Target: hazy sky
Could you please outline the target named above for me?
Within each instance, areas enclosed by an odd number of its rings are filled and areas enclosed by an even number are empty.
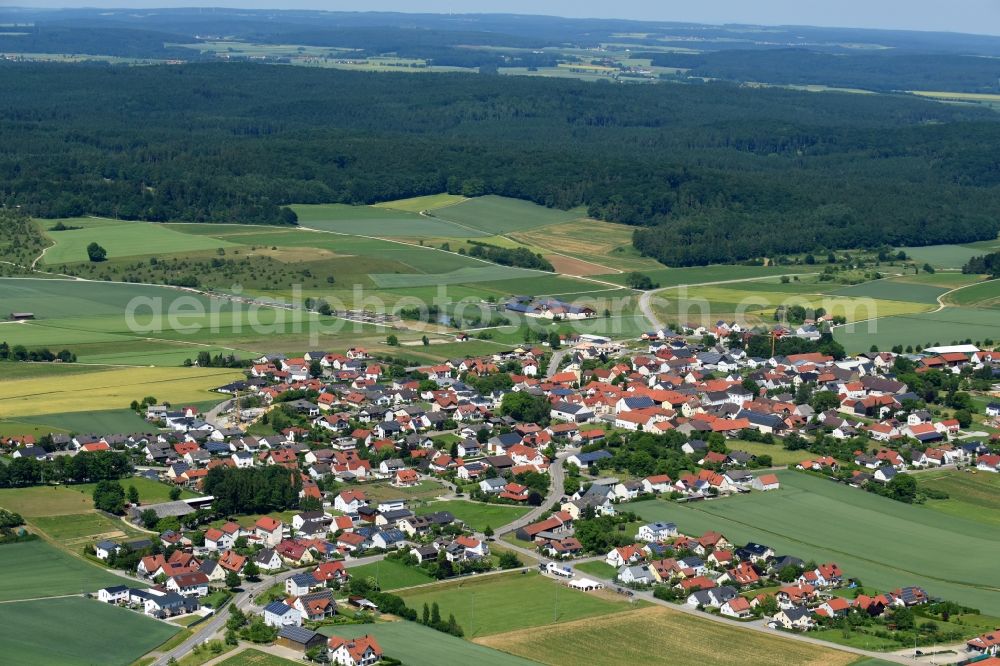
[[[625,3],[590,0],[482,0],[459,2],[444,0],[375,0],[338,2],[316,0],[0,0],[0,5],[47,7],[131,7],[136,8],[206,6],[252,8],[301,8],[335,10],[375,10],[460,13],[493,12],[540,14],[574,17],[598,17],[724,23],[786,24],[951,31],[985,34],[1000,34],[1000,0],[951,0],[947,2],[932,2],[928,0],[694,0],[635,0]]]

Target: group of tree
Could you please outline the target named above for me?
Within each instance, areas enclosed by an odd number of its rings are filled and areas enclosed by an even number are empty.
[[[29,350],[23,345],[18,344],[11,347],[5,340],[0,343],[0,361],[16,361],[49,362],[57,361],[68,363],[77,361],[76,354],[67,349],[55,353],[46,348],[35,349]]]
[[[506,248],[478,241],[470,241],[471,248],[468,252],[468,256],[484,259],[501,265],[533,269],[554,272],[554,266],[539,253],[535,253],[525,247],[519,246],[515,248]]]
[[[297,507],[299,499],[298,495],[301,485],[298,474],[282,466],[275,465],[240,469],[221,467],[211,468],[205,478],[203,490],[205,494],[214,496],[213,509],[218,513],[224,515],[233,515],[245,513],[266,513],[285,510]]]
[[[962,272],[966,274],[986,274],[993,278],[1000,278],[1000,252],[996,252],[980,256],[973,257],[962,267]]]
[[[132,464],[126,454],[114,451],[100,451],[98,452],[81,452],[74,456],[57,456],[50,460],[38,460],[28,457],[13,458],[8,465],[0,465],[0,487],[21,487],[52,483],[79,483],[121,479],[132,473]]]
[[[584,206],[592,217],[637,226],[632,242],[639,251],[672,266],[738,261],[836,248],[955,243],[995,238],[1000,226],[1000,176],[991,147],[1000,141],[1000,119],[983,108],[943,105],[911,97],[875,95],[816,95],[787,89],[739,87],[733,84],[608,86],[551,78],[441,74],[429,85],[425,77],[230,63],[130,68],[0,62],[0,83],[9,100],[0,113],[5,132],[0,159],[0,204],[38,216],[69,217],[88,213],[126,219],[292,224],[298,220],[287,204],[332,202],[362,204],[440,192],[503,195],[562,209]]]

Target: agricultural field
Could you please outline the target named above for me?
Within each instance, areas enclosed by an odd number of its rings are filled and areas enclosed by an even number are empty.
[[[457,518],[473,529],[482,532],[488,525],[494,529],[520,518],[531,510],[529,508],[494,504],[490,504],[459,500],[435,502],[416,508],[416,514],[423,514],[438,511],[449,511]]]
[[[150,424],[127,407],[123,409],[34,415],[16,419],[0,418],[0,432],[13,435],[30,434],[37,437],[49,433],[111,433],[144,432],[150,429]],[[97,370],[94,366],[78,366],[89,371]],[[68,368],[74,366],[61,366]]]
[[[351,576],[361,579],[374,578],[382,591],[391,591],[403,588],[426,584],[435,580],[420,568],[406,565],[392,560],[382,560],[384,561],[349,568]]]
[[[470,230],[482,232],[486,235],[503,234],[533,229],[550,225],[568,222],[580,216],[579,211],[564,211],[537,205],[531,202],[490,195],[464,201],[433,212],[434,216]]]
[[[103,586],[124,583],[124,579],[88,562],[70,555],[43,541],[38,540],[1,545],[0,550],[0,567],[5,573],[0,579],[0,601],[8,601],[94,592]],[[0,610],[10,607],[6,604],[0,604]]]
[[[410,607],[419,609],[424,604],[438,603],[443,617],[453,614],[469,638],[627,611],[634,607],[628,602],[600,594],[587,593],[569,589],[559,582],[533,572],[525,574],[494,575],[403,591],[399,593]]]
[[[299,663],[294,661],[254,649],[248,648],[220,662],[217,666],[288,666]]]
[[[225,369],[196,368],[118,368],[90,373],[73,375],[73,382],[57,383],[50,378],[20,379],[0,383],[0,409],[7,416],[15,418],[57,412],[84,412],[126,407],[133,400],[152,395],[175,404],[207,400],[213,396],[211,389],[243,377],[242,372]]]
[[[405,208],[398,208],[391,202],[377,206],[355,206],[343,204],[324,204],[296,205],[291,207],[299,217],[299,226],[342,234],[384,237],[442,237],[461,238],[485,236],[485,232],[460,225],[435,217],[420,214],[425,208],[410,209],[416,200],[397,202]]]
[[[945,298],[947,303],[961,306],[983,308],[1000,308],[1000,280],[992,280],[981,282],[961,288],[948,294]]]
[[[804,275],[818,272],[807,266],[754,266],[732,265],[713,265],[682,268],[659,268],[640,271],[662,287],[676,287],[709,283],[734,282],[797,274]],[[611,273],[613,274],[594,276],[603,280],[626,286],[627,273]]]
[[[895,345],[926,345],[935,343],[948,344],[956,340],[970,339],[974,341],[995,338],[1000,322],[1000,310],[959,307],[947,307],[938,311],[907,315],[890,316],[852,326],[835,328],[834,336],[851,353],[866,351],[873,345],[886,350]]]
[[[89,599],[77,598],[64,598],[47,600],[0,604],[0,623],[4,628],[4,663],[13,666],[30,666],[56,663],[68,666],[85,666],[95,663],[95,655],[99,655],[99,663],[110,666],[125,666],[162,643],[178,632],[178,627],[146,617],[138,613]],[[53,638],[53,630],[58,631],[58,639]]]
[[[655,500],[636,503],[631,506],[644,520],[673,520],[684,533],[699,534],[709,530],[719,530],[736,543],[751,541],[768,544],[780,554],[794,555],[808,560],[837,562],[848,577],[856,577],[877,588],[890,590],[903,585],[921,585],[932,595],[970,605],[992,615],[1000,613],[1000,589],[982,583],[991,577],[993,555],[1000,546],[1000,535],[984,530],[981,523],[902,503],[801,473],[779,470],[781,490],[686,505]],[[944,554],[957,551],[964,554],[961,559],[947,558]]]
[[[946,288],[910,283],[889,279],[883,279],[845,287],[831,291],[830,293],[839,296],[869,298],[881,300],[931,304],[936,306],[938,297],[947,292]]]
[[[367,634],[375,637],[386,656],[401,659],[409,666],[440,666],[446,664],[475,664],[479,666],[526,666],[537,663],[442,633],[413,622],[400,621],[374,624],[331,626],[319,628],[320,633],[350,638]],[[414,650],[414,645],[420,645],[420,650]]]
[[[413,212],[431,211],[453,205],[467,200],[465,196],[445,193],[439,194],[420,196],[397,200],[393,200],[375,204],[374,207]]]
[[[640,270],[659,270],[664,267],[653,259],[641,257],[631,244],[632,228],[623,225],[585,218],[551,225],[539,229],[510,233],[509,237],[526,245],[539,247],[550,252],[566,255],[612,269],[623,271]],[[559,255],[547,254],[550,261],[554,261]],[[610,269],[602,273],[611,273]]]
[[[989,251],[985,248],[966,245],[933,245],[920,247],[903,247],[899,249],[905,252],[913,260],[920,264],[927,263],[936,268],[953,269],[961,268],[965,264],[974,256],[980,256]]]
[[[88,261],[87,246],[92,242],[96,242],[106,250],[108,259],[127,257],[184,253],[232,247],[232,243],[207,237],[194,236],[176,231],[159,223],[137,222],[87,218],[70,218],[72,219],[38,221],[54,244],[44,254],[43,262],[48,266]],[[60,222],[69,227],[82,228],[63,231],[50,231],[53,225]]]
[[[476,639],[477,643],[500,649],[553,666],[574,666],[578,664],[613,666],[624,663],[647,664],[658,663],[699,664],[723,666],[736,663],[758,666],[834,666],[851,664],[857,657],[852,654],[782,638],[779,634],[767,634],[718,623],[657,606],[625,614],[614,614],[556,625],[530,628]]]
[[[919,488],[927,488],[948,493],[949,498],[945,500],[928,500],[924,506],[930,509],[961,518],[987,523],[995,528],[1000,527],[1000,475],[980,472],[945,470],[934,470],[921,473],[915,476]]]

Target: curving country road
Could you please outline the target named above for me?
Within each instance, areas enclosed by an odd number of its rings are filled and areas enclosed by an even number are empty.
[[[541,505],[536,507],[520,518],[499,528],[495,532],[498,537],[515,531],[538,520],[541,515],[550,510],[551,506],[564,496],[564,486],[565,472],[563,468],[563,463],[567,457],[578,451],[578,449],[568,449],[557,456],[551,463],[549,468],[550,482],[550,488]],[[532,554],[537,557],[537,552]]]

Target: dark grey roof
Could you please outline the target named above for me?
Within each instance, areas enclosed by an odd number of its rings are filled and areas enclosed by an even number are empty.
[[[278,633],[278,637],[287,639],[304,645],[315,639],[320,634],[304,627],[286,625],[281,628]]]

